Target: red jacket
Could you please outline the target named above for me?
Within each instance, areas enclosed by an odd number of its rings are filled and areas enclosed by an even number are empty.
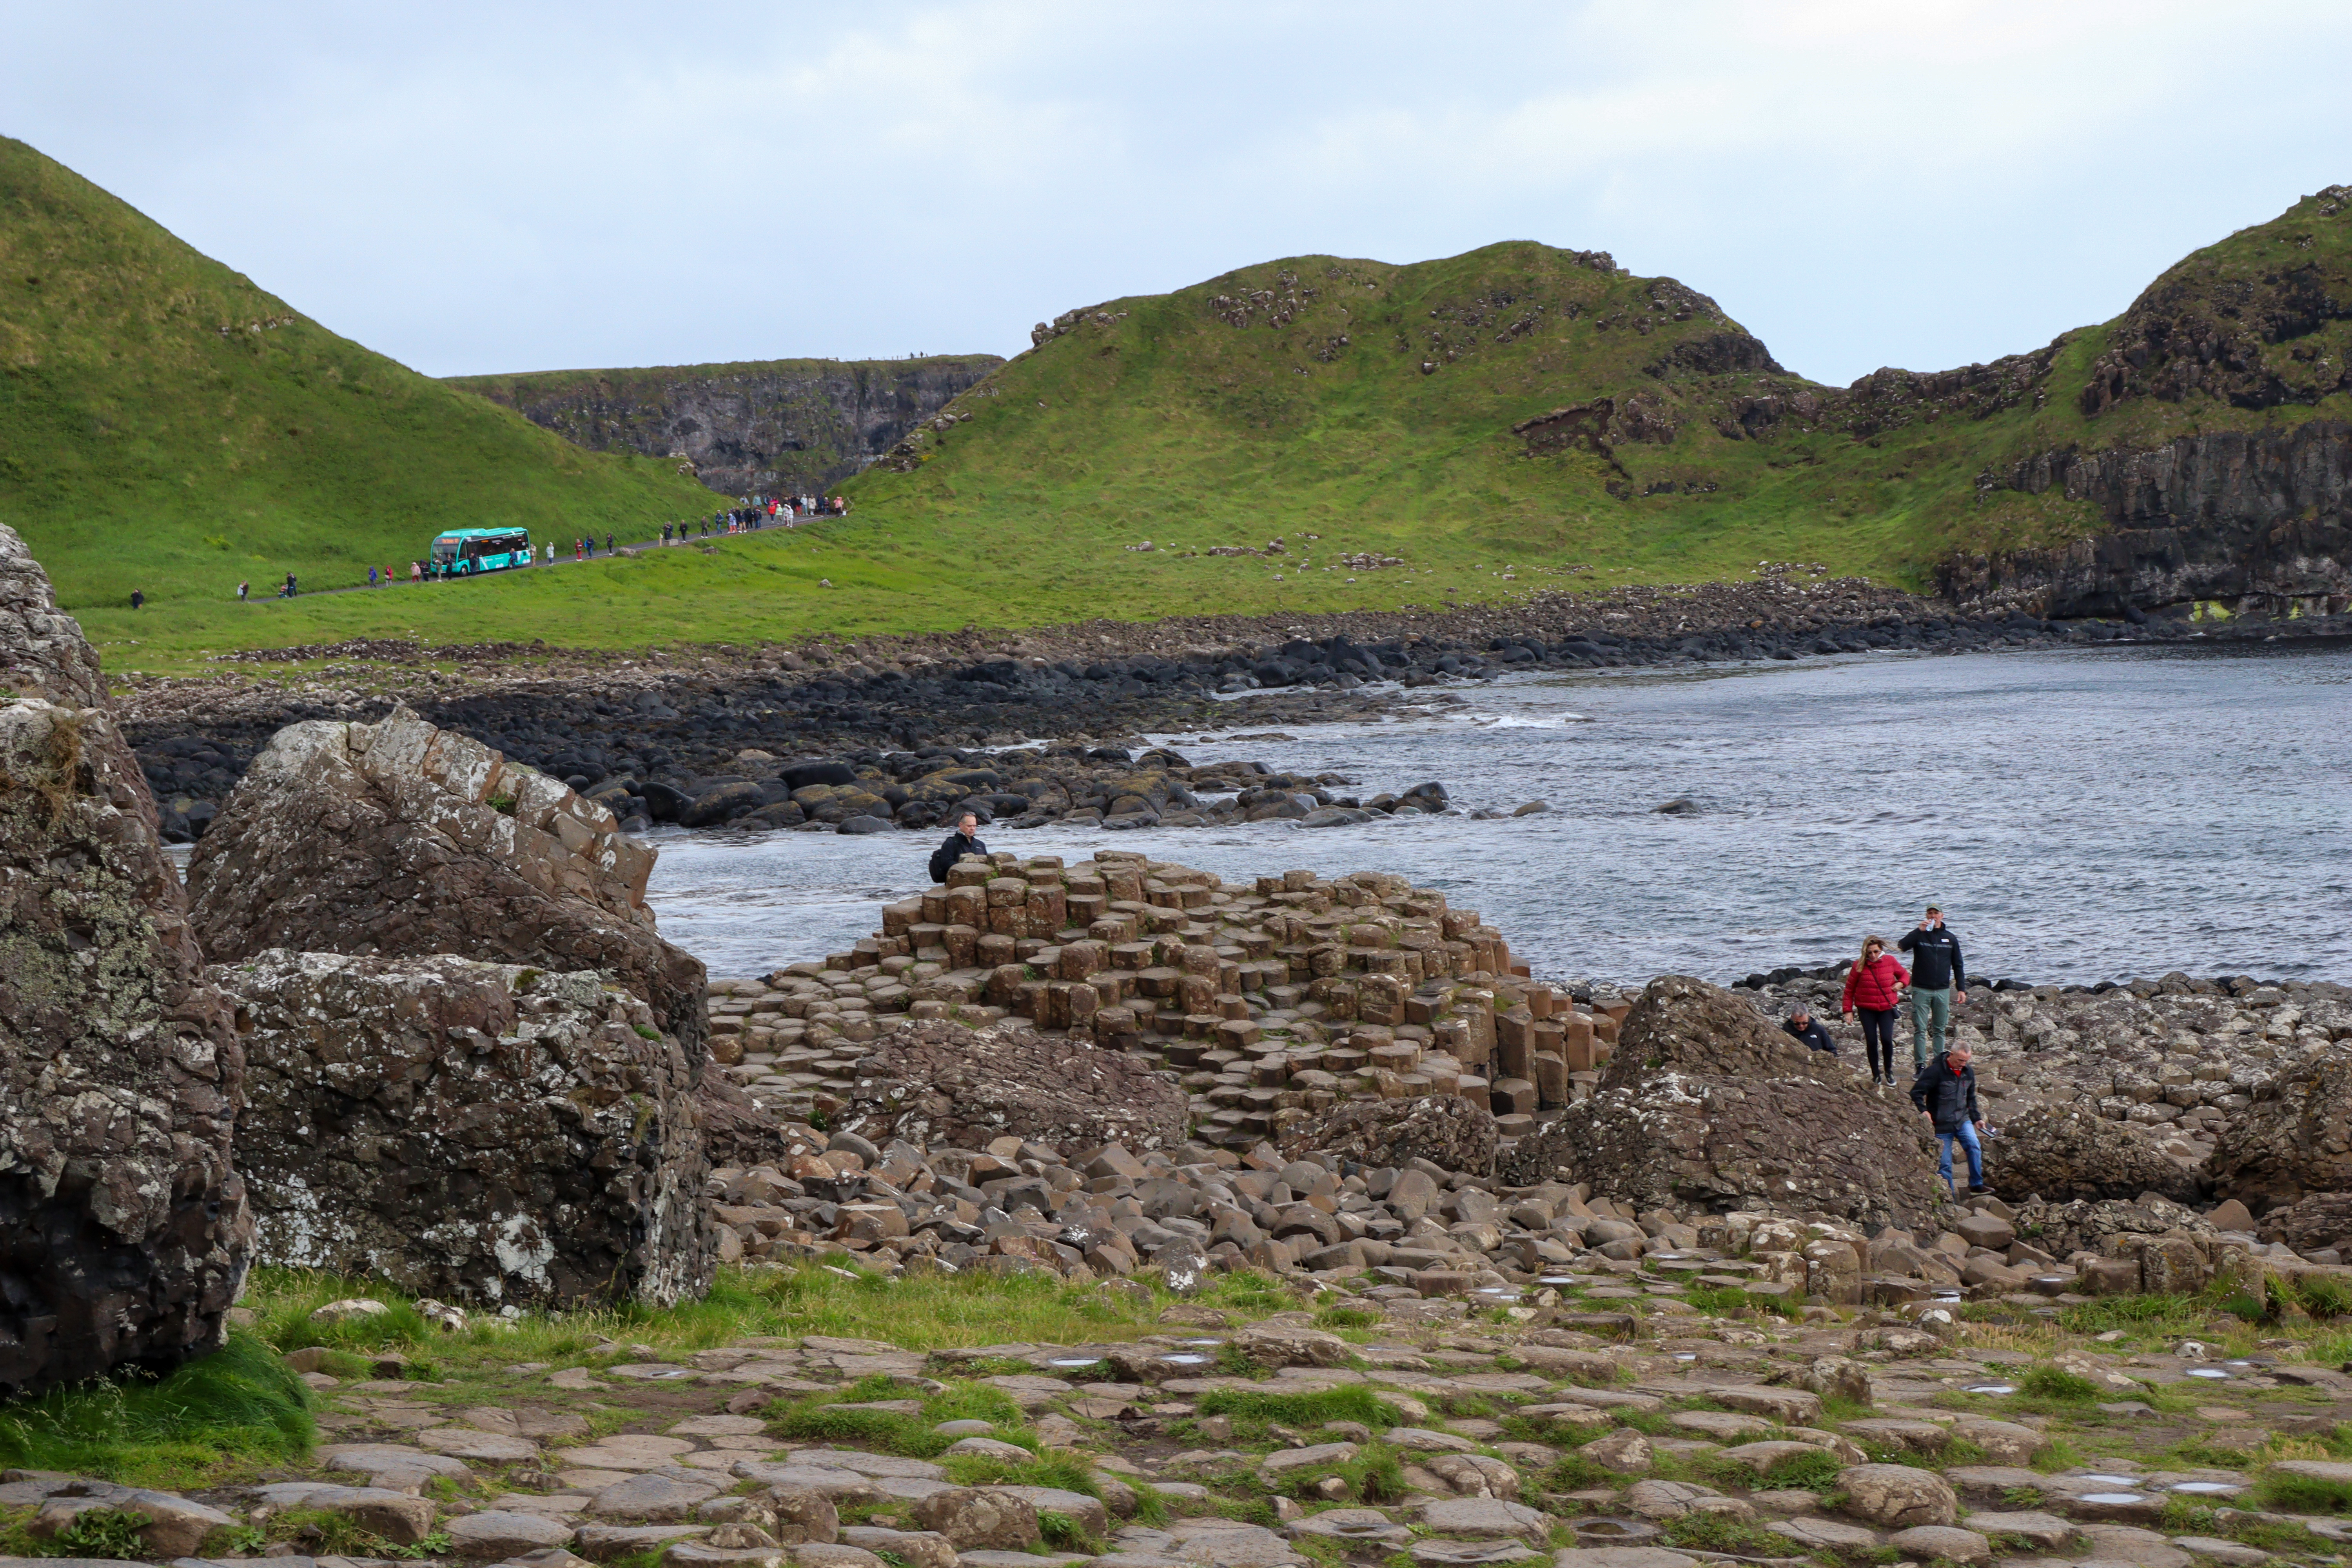
[[[1842,1011],[1850,1015],[1857,1006],[1872,1010],[1891,1010],[1899,1006],[1899,985],[1909,982],[1911,975],[1891,953],[1883,952],[1868,965],[1857,963],[1850,969],[1844,983]]]

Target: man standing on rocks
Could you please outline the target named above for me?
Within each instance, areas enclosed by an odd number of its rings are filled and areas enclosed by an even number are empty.
[[[967,854],[983,856],[987,854],[985,845],[977,836],[978,823],[976,813],[967,812],[961,816],[957,828],[931,856],[928,866],[933,883],[944,883],[949,871]]]
[[[1949,1187],[1954,1175],[1952,1147],[1956,1138],[1966,1150],[1971,1195],[1985,1194],[1979,1134],[1984,1125],[1971,1063],[1972,1053],[1966,1047],[1958,1047],[1919,1072],[1908,1095],[1929,1119],[1941,1147],[1939,1173]]]
[[[1965,1004],[1965,970],[1961,948],[1956,937],[1945,927],[1940,908],[1929,904],[1918,927],[1898,939],[1898,948],[1912,955],[1910,1006],[1915,1071],[1924,1070],[1926,1064],[1943,1050],[1952,1006]],[[1928,1049],[1928,1037],[1932,1029],[1934,1051]]]

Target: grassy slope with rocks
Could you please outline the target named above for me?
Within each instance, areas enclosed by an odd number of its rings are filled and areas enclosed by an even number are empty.
[[[1118,300],[1062,318],[1055,335],[955,403],[943,422],[851,489],[880,526],[990,567],[1043,545],[1034,521],[1052,524],[1054,568],[1073,590],[1150,580],[1171,607],[1325,608],[1443,591],[1497,592],[1515,565],[1522,587],[1581,563],[1609,580],[1696,580],[1739,575],[1762,560],[1805,560],[1919,588],[1950,554],[2061,542],[2101,527],[2088,505],[2006,492],[1980,504],[1977,476],[2049,449],[2151,447],[2179,435],[2352,415],[2352,195],[2336,186],[2182,260],[2116,321],[2067,333],[2042,351],[1952,373],[1878,372],[1843,390],[1790,375],[1711,300],[1668,279],[1633,278],[1591,255],[1513,242],[1415,267],[1307,256],[1249,268],[1169,295]],[[1514,426],[1604,397],[1613,404],[1605,440]],[[1183,557],[1213,545],[1264,544],[1286,535],[1286,559]],[[1403,556],[1404,568],[1352,574],[1337,557],[1371,550]],[[2218,346],[2232,374],[2181,374]],[[1149,538],[1158,552],[1139,559],[1122,549]]]
[[[0,1411],[10,1463],[204,1493],[235,1518],[205,1550],[496,1560],[462,1541],[477,1513],[546,1519],[593,1557],[653,1564],[660,1538],[590,1537],[644,1517],[588,1507],[624,1463],[709,1478],[685,1527],[761,1517],[762,1494],[726,1472],[726,1462],[809,1447],[928,1460],[961,1486],[1042,1485],[1038,1545],[1080,1551],[1155,1549],[1151,1532],[1257,1525],[1290,1534],[1299,1561],[1339,1568],[1351,1543],[1283,1522],[1370,1503],[1421,1538],[1493,1534],[1496,1525],[1422,1518],[1424,1503],[1498,1481],[1539,1513],[1503,1525],[1550,1548],[1592,1543],[1580,1520],[1649,1516],[1663,1545],[1789,1559],[1805,1555],[1774,1523],[1849,1532],[1834,1561],[1893,1561],[1852,1466],[1864,1461],[1950,1478],[1964,1526],[1990,1534],[1999,1556],[2032,1558],[2035,1542],[2126,1561],[2184,1535],[2256,1545],[2291,1562],[2336,1561],[2352,1488],[2326,1479],[2352,1457],[2351,1409],[2323,1370],[2352,1350],[2340,1322],[2250,1321],[2222,1295],[2113,1297],[2038,1314],[2009,1300],[1969,1304],[1932,1334],[1873,1309],[1802,1307],[1690,1286],[1665,1270],[1592,1276],[1517,1308],[1362,1297],[1373,1276],[1316,1295],[1247,1271],[1218,1276],[1182,1307],[1156,1285],[1065,1282],[1041,1273],[884,1278],[848,1255],[722,1276],[707,1300],[672,1310],[474,1319],[455,1332],[381,1284],[265,1269],[247,1290],[251,1325],[222,1357],[274,1388],[271,1406],[184,1397],[181,1433],[133,1428],[118,1413],[142,1394],[100,1385],[45,1400],[59,1438],[21,1406]],[[421,1508],[396,1531],[362,1499],[256,1509],[246,1487],[327,1473],[296,1430],[316,1425],[322,1439],[449,1449],[520,1431],[526,1439],[425,1484]],[[1062,1346],[1112,1347],[1152,1336],[1222,1339],[1215,1387],[1143,1387],[1049,1364]],[[102,1510],[68,1536],[40,1539],[21,1506],[0,1521],[13,1551],[148,1558],[133,1521]],[[1233,1344],[1244,1326],[1272,1320],[1334,1344],[1341,1363],[1328,1374]],[[852,1490],[836,1504],[842,1527],[920,1530],[905,1501]],[[1004,1449],[954,1452],[939,1422],[978,1419]],[[1715,1491],[1717,1502],[1685,1513],[1644,1480]],[[355,1295],[388,1310],[322,1323],[313,1311]],[[2099,1475],[2135,1474],[2137,1508],[2075,1500],[2122,1489]],[[2244,1487],[2217,1499],[2164,1492],[2190,1477]],[[2232,1357],[2241,1370],[2219,1384],[2182,1372]],[[1845,1378],[1818,1400],[1800,1388],[1809,1368]],[[1279,1462],[1289,1449],[1347,1443],[1319,1463]],[[2251,1355],[2308,1379],[2302,1384],[2244,1370]],[[934,1352],[1003,1345],[999,1359],[973,1361]],[[303,1388],[270,1352],[308,1369]]]
[[[647,527],[709,509],[709,496],[672,464],[585,452],[520,417],[341,338],[226,266],[201,255],[137,211],[22,142],[0,137],[0,515],[31,542],[69,609],[119,605],[142,588],[157,616],[229,600],[241,579],[266,595],[290,569],[313,586],[363,578],[367,565],[406,567],[447,526],[524,524],[541,537]],[[269,623],[248,616],[244,628],[268,637]]]

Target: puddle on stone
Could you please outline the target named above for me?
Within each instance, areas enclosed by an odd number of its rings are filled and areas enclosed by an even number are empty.
[[[2089,1483],[2113,1487],[2132,1487],[2137,1485],[2137,1478],[2107,1474],[2086,1474],[2076,1479]]]
[[[2079,1495],[2078,1501],[2102,1505],[2127,1505],[2147,1502],[2148,1499],[2136,1492],[2097,1492]]]
[[[1208,1364],[1212,1358],[1199,1352],[1175,1352],[1163,1355],[1158,1359],[1168,1364],[1187,1366]],[[1057,1362],[1056,1365],[1065,1364]]]
[[[2242,1489],[2240,1486],[2231,1483],[2213,1481],[2189,1481],[2175,1484],[2169,1489],[2172,1492],[2197,1495],[2233,1495]]]
[[[2218,1380],[2230,1378],[2231,1374],[2226,1369],[2219,1367],[2188,1368],[2186,1375],[2193,1377]]]
[[[2005,1395],[2016,1394],[2017,1390],[2015,1385],[2004,1384],[1979,1384],[1966,1386],[1964,1391],[1971,1394],[1990,1395]]]
[[[1102,1364],[1102,1358],[1089,1357],[1062,1357],[1049,1359],[1048,1365],[1058,1368],[1073,1369],[1097,1366]]]

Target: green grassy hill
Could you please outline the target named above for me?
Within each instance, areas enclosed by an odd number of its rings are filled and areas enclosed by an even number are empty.
[[[1543,590],[1737,577],[1767,562],[1807,562],[1924,590],[1954,555],[2065,542],[2110,526],[2088,502],[2002,487],[2002,477],[2043,453],[2147,448],[2181,436],[2352,418],[2352,191],[2334,186],[2168,268],[2122,317],[1994,363],[1927,374],[1885,370],[1838,389],[1792,376],[1713,300],[1670,279],[1633,278],[1602,255],[1512,242],[1411,267],[1317,256],[1265,263],[1171,294],[1120,300],[1063,316],[845,486],[855,512],[786,534],[438,587],[245,607],[224,602],[225,584],[281,569],[269,549],[352,573],[373,552],[401,561],[445,521],[587,520],[601,531],[708,508],[708,495],[656,461],[582,452],[481,399],[425,381],[302,322],[264,329],[284,308],[37,155],[9,143],[7,267],[1,278],[0,514],[20,521],[79,605],[106,604],[166,566],[187,602],[82,612],[113,668],[189,669],[208,651],[384,635],[624,647],[1224,613],[1282,616],[1499,600]]]
[[[1255,266],[1170,295],[1126,299],[1065,315],[1035,350],[1013,361],[848,489],[872,517],[936,555],[982,563],[991,582],[1048,537],[1057,584],[1077,597],[1147,574],[1167,584],[1166,609],[1389,600],[1416,578],[1472,593],[1586,564],[1601,581],[1722,578],[1767,561],[1803,560],[1925,588],[1934,565],[1952,554],[2064,542],[2105,526],[2087,503],[1978,489],[1979,477],[2048,450],[2149,447],[2181,435],[2352,416],[2352,194],[2336,186],[2176,265],[2118,321],[2069,333],[2041,351],[1949,373],[1879,372],[1843,390],[1790,375],[1713,301],[1670,279],[1631,277],[1598,256],[1513,242],[1415,267],[1310,256]],[[1284,535],[1286,557],[1168,558],[1216,545],[1264,545]],[[1339,556],[1372,552],[1402,556],[1404,567],[1352,574]],[[1124,549],[1148,538],[1156,551],[1148,566]]]
[[[507,410],[425,376],[337,336],[26,143],[0,138],[0,518],[26,536],[72,610],[117,605],[142,588],[158,610],[230,598],[240,578],[267,594],[290,569],[310,588],[362,579],[368,564],[405,566],[446,526],[522,523],[543,538],[625,530],[709,510],[710,496],[670,463],[584,452]]]

